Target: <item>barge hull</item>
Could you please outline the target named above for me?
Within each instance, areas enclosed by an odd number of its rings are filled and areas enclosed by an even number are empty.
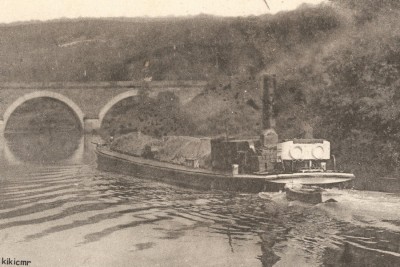
[[[128,175],[139,178],[153,180],[183,187],[204,190],[219,190],[241,192],[255,193],[265,191],[276,192],[284,189],[284,184],[273,183],[267,179],[253,178],[238,178],[226,175],[213,173],[193,172],[178,170],[151,165],[146,165],[140,162],[138,162],[99,151],[96,151],[98,169],[104,171],[115,172]]]
[[[139,178],[153,180],[188,188],[207,190],[218,190],[253,193],[269,191],[270,192],[276,192],[284,189],[286,183],[290,183],[294,179],[288,179],[288,176],[300,181],[301,180],[307,181],[325,187],[332,187],[340,185],[352,179],[341,173],[333,174],[324,173],[324,177],[313,177],[320,174],[308,174],[258,175],[238,175],[234,176],[206,170],[188,168],[167,163],[157,162],[123,154],[105,149],[96,149],[98,169],[104,171],[115,172],[124,174]],[[329,181],[329,183],[324,184],[320,181]]]

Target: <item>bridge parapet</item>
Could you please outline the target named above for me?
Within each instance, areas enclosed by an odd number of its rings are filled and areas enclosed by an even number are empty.
[[[179,80],[172,81],[153,81],[149,82],[143,81],[115,81],[93,82],[33,82],[29,83],[9,82],[4,82],[0,83],[0,89],[39,89],[43,90],[50,89],[55,89],[55,90],[71,88],[73,89],[96,88],[140,88],[145,86],[154,89],[161,88],[165,88],[172,87],[170,88],[195,87],[203,87],[208,83],[205,81]]]

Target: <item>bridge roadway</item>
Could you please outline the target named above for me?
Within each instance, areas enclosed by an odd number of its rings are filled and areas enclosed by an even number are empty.
[[[182,104],[187,103],[202,91],[206,85],[206,81],[153,81],[149,82],[139,81],[121,81],[117,82],[86,82],[82,83],[74,82],[57,82],[35,83],[0,83],[0,133],[4,133],[8,120],[12,114],[19,106],[28,101],[35,98],[51,98],[56,99],[64,103],[73,110],[80,122],[85,132],[89,132],[100,128],[103,118],[114,105],[123,99],[137,95],[140,89],[148,90],[151,97],[155,97],[158,93],[166,91],[172,91],[178,96]]]

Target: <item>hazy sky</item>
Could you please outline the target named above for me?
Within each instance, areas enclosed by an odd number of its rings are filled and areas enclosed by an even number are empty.
[[[175,15],[173,16],[194,15],[201,13],[228,16],[235,16],[258,15],[268,13],[275,13],[280,11],[293,9],[302,3],[309,3],[316,4],[325,0],[266,0],[271,10],[268,10],[263,0],[0,0],[0,22],[7,22],[33,20],[45,20],[65,17],[69,18],[84,17],[113,17],[162,16]]]

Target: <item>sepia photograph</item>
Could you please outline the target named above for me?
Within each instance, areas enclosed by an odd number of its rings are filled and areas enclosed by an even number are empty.
[[[0,0],[0,266],[61,267],[148,267],[214,266],[219,267],[392,267],[400,266],[400,0],[26,0]]]

